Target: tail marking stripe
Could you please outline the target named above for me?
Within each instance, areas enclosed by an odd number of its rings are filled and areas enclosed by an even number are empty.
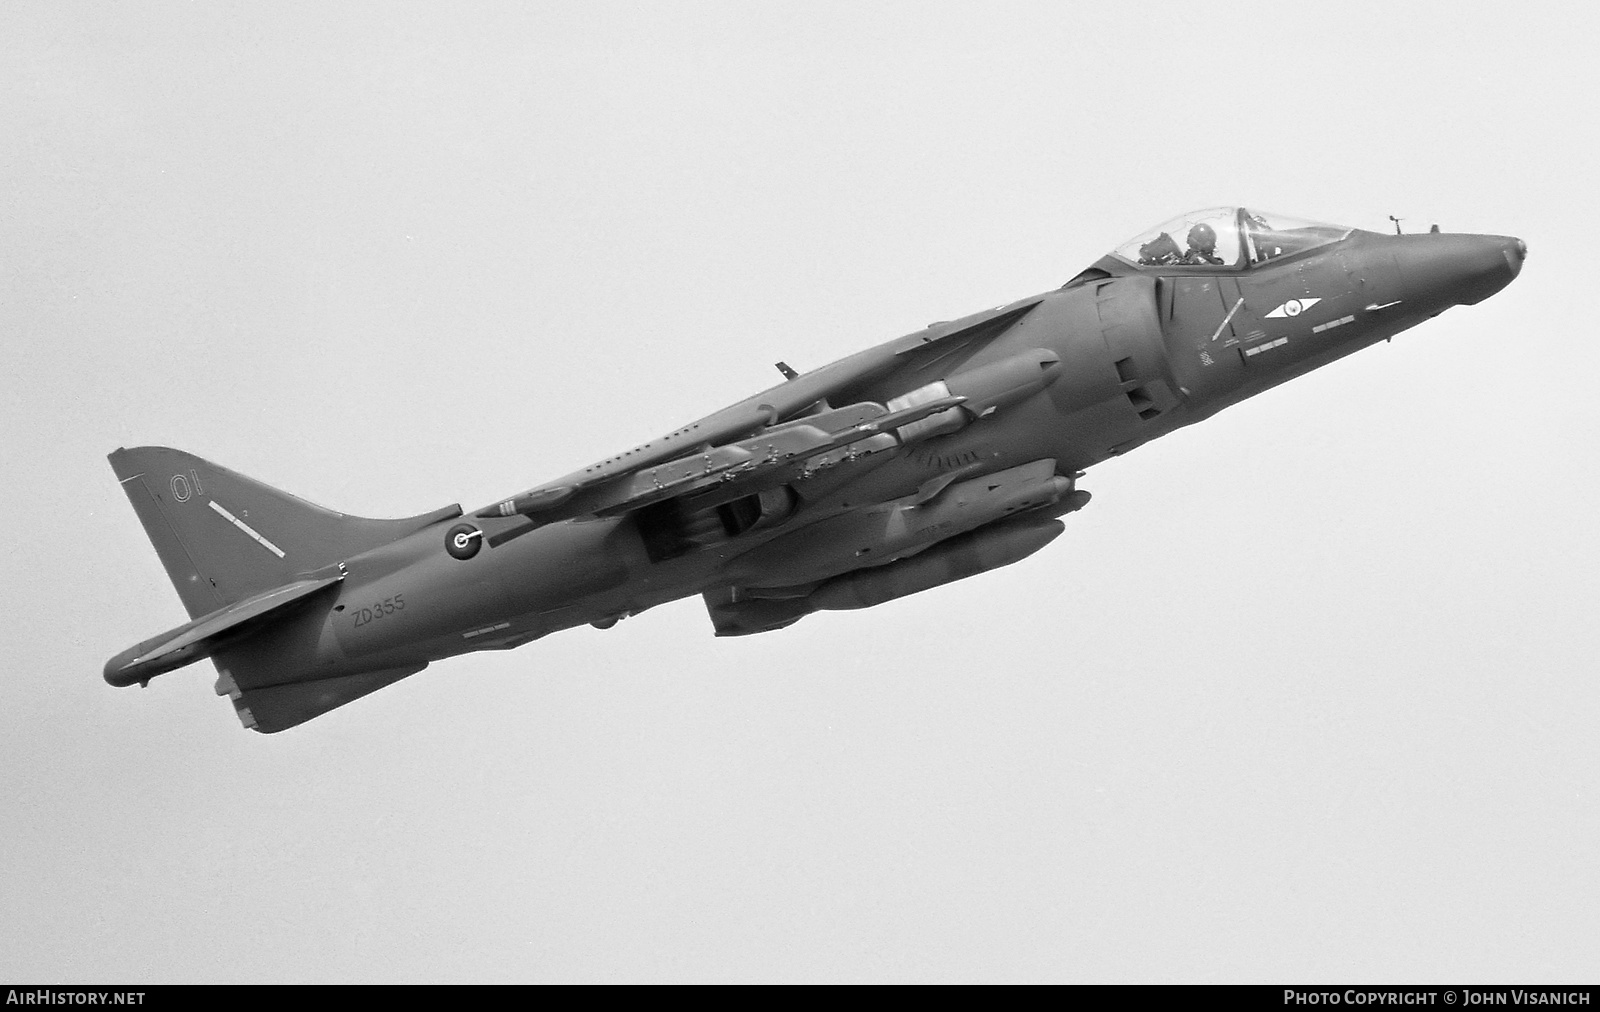
[[[215,500],[211,500],[208,506],[279,558],[284,558],[285,553],[277,546],[234,515]]]

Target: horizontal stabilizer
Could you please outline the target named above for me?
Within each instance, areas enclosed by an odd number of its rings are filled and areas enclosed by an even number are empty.
[[[259,594],[217,610],[161,635],[142,642],[112,658],[104,669],[105,680],[112,685],[121,687],[146,683],[151,678],[209,656],[279,618],[292,606],[344,579],[342,574],[323,578],[301,580]]]

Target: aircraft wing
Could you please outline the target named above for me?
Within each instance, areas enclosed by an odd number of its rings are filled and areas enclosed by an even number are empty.
[[[958,405],[964,397],[943,398],[895,410],[874,402],[856,403],[799,418],[793,416],[823,401],[856,395],[896,372],[912,372],[981,348],[1022,319],[1043,300],[1036,297],[956,320],[939,324],[813,370],[649,442],[476,512],[480,519],[522,516],[532,523],[491,539],[491,543],[548,523],[581,516],[622,514],[670,497],[702,491],[713,484],[740,479],[742,485],[758,474],[848,447]]]

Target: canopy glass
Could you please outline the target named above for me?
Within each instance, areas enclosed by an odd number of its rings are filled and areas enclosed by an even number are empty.
[[[1350,234],[1351,228],[1239,207],[1215,207],[1191,212],[1138,235],[1113,251],[1116,256],[1142,267],[1232,268],[1249,266],[1335,242]]]

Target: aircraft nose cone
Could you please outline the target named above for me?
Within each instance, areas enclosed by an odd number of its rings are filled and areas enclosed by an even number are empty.
[[[1526,244],[1516,237],[1461,234],[1427,234],[1401,237],[1405,241],[1396,254],[1404,281],[1420,300],[1436,303],[1442,307],[1458,304],[1475,304],[1498,292],[1519,275],[1526,256]]]
[[[1513,279],[1519,275],[1527,254],[1527,248],[1525,242],[1520,239],[1512,239],[1509,245],[1503,250],[1503,254],[1511,270]]]

